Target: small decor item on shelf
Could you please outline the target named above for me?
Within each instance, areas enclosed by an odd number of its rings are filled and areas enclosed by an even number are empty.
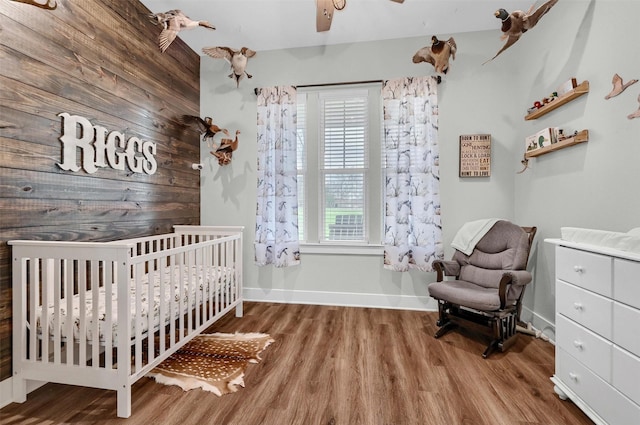
[[[239,50],[234,49],[222,46],[216,47],[206,47],[202,49],[204,53],[214,58],[225,59],[231,66],[232,73],[227,76],[230,78],[235,80],[237,88],[239,87],[239,81],[245,76],[252,79],[252,75],[247,73],[246,70],[248,59],[255,56],[256,52],[246,47],[243,47]]]
[[[636,79],[629,80],[628,82],[623,84],[623,80],[616,72],[612,79],[613,88],[611,92],[605,96],[605,100],[607,100],[618,95],[624,91],[628,87],[633,84],[639,81]]]
[[[433,65],[436,72],[446,74],[449,69],[449,56],[455,61],[455,55],[457,48],[455,41],[452,36],[445,42],[444,40],[440,40],[434,35],[432,38],[432,44],[418,50],[413,57],[413,63],[427,62]]]
[[[527,152],[528,152],[548,146],[552,144],[557,143],[558,139],[558,128],[547,128],[540,131],[533,135],[529,136],[525,138],[525,148]]]
[[[152,14],[148,16],[155,25],[161,25],[163,28],[158,38],[158,42],[161,52],[165,52],[168,47],[175,39],[178,33],[182,30],[187,30],[202,27],[213,30],[217,29],[207,21],[193,20],[183,14],[181,10],[176,9],[165,12]]]
[[[533,11],[535,4],[526,12],[520,10],[516,10],[510,13],[502,8],[495,12],[495,16],[503,21],[501,29],[503,33],[502,39],[508,39],[504,46],[498,51],[494,57],[486,61],[483,65],[494,59],[504,51],[518,41],[523,34],[535,26],[538,22],[559,0],[549,0]]]
[[[633,113],[629,115],[628,114],[628,119],[639,118],[640,118],[640,105],[638,109],[638,110]],[[638,101],[640,104],[640,94],[638,97]]]
[[[571,78],[562,84],[557,88],[556,92],[558,96],[561,96],[569,92],[575,88],[577,87],[577,82],[576,78]]]

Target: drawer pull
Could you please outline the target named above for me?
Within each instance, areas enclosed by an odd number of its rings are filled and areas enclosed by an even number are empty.
[[[583,304],[579,302],[574,302],[573,306],[575,307],[573,308],[580,311],[583,310]]]
[[[575,266],[574,267],[574,271],[577,273],[582,273],[584,270],[582,266],[577,265]]]
[[[582,350],[584,349],[583,342],[582,342],[578,340],[574,340],[573,344],[577,349]]]
[[[578,375],[575,373],[571,372],[570,371],[569,376],[573,381],[578,382]]]

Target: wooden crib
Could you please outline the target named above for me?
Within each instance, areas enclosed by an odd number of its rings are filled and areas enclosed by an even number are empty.
[[[117,391],[117,415],[122,418],[131,416],[131,386],[161,362],[232,309],[236,309],[236,316],[242,316],[242,227],[174,226],[174,233],[110,242],[11,241],[13,264],[13,384],[14,402],[26,402],[27,380],[62,383]]]

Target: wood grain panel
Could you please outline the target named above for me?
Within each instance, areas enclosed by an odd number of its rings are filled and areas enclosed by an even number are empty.
[[[137,1],[58,0],[56,10],[45,10],[17,2],[0,1],[1,32],[0,45],[0,203],[0,380],[11,376],[11,251],[6,242],[13,239],[107,241],[171,232],[174,224],[200,224],[200,173],[191,169],[191,164],[200,160],[200,143],[198,133],[180,123],[181,114],[199,114],[200,88],[200,57],[178,38],[163,55],[156,46],[159,29],[148,18],[150,11]],[[61,112],[86,117],[94,125],[156,143],[158,170],[154,175],[102,168],[92,175],[82,170],[75,173],[62,170],[57,164],[62,161]]]

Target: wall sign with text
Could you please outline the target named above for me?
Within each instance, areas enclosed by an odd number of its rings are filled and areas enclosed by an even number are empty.
[[[475,134],[473,135],[460,135],[460,142],[459,177],[489,177],[491,174],[491,134]]]
[[[57,164],[62,170],[77,172],[82,168],[88,173],[93,174],[101,167],[110,167],[117,170],[125,170],[126,165],[132,172],[139,173],[153,174],[157,171],[156,150],[156,143],[142,140],[134,136],[126,138],[124,133],[117,131],[108,132],[106,128],[96,125],[92,125],[90,121],[83,117],[66,113],[61,113],[57,115],[62,117],[62,134],[59,139],[62,143],[62,162]],[[77,164],[80,159],[81,165]]]

